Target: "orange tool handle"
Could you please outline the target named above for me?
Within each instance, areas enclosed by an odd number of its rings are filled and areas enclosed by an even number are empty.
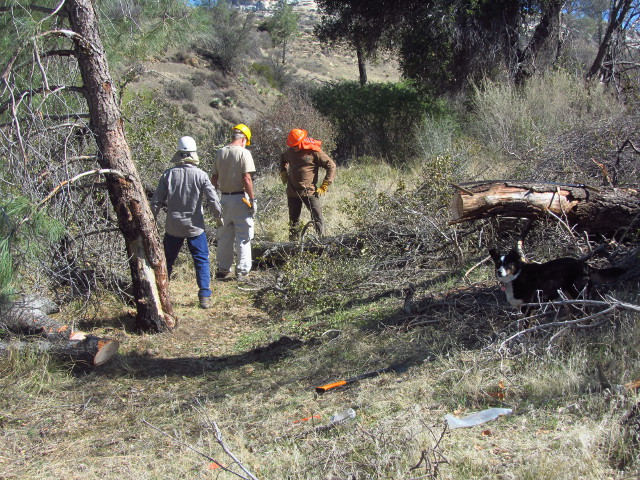
[[[342,380],[340,381],[334,382],[326,385],[320,386],[315,388],[316,392],[321,393],[334,388],[342,386],[347,384],[347,380]]]
[[[242,200],[248,207],[250,210],[252,207],[252,206],[248,199],[245,197],[243,197]]]

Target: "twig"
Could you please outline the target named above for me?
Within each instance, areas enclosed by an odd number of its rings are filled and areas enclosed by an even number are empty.
[[[572,325],[576,325],[580,328],[593,328],[604,323],[599,322],[595,324],[585,325],[577,325],[593,319],[597,318],[617,309],[630,310],[636,312],[640,312],[640,306],[622,302],[611,297],[607,297],[607,301],[585,300],[566,300],[558,302],[548,302],[537,304],[524,304],[523,306],[567,305],[602,306],[608,307],[597,313],[576,319],[563,321],[552,322],[538,325],[525,329],[514,334],[501,343],[500,348],[504,348],[513,340],[521,336],[535,331],[557,327],[564,327]],[[529,320],[537,316],[529,317],[522,320]]]
[[[492,258],[488,256],[477,263],[469,269],[464,273],[463,277],[470,285],[471,283],[469,279],[468,276],[471,272],[485,263]]]
[[[472,196],[476,193],[459,185],[455,184],[452,183],[451,186],[456,189],[471,196]]]
[[[240,461],[227,447],[223,440],[221,432],[215,421],[211,420],[202,406],[198,398],[196,401],[200,407],[200,409],[195,407],[193,408],[206,418],[208,423],[210,424],[214,431],[215,438],[218,443],[226,454],[239,466],[248,477],[243,477],[235,472],[231,472],[238,476],[242,478],[248,478],[252,480],[258,480]]]
[[[561,218],[553,212],[547,208],[546,213],[558,220],[563,227],[567,230],[569,234],[574,240],[577,244],[577,242],[576,238],[572,229],[565,220]]]
[[[449,430],[446,421],[442,430],[437,438],[436,437],[431,429],[429,427],[429,431],[435,440],[435,444],[428,449],[421,452],[421,456],[417,464],[409,469],[411,471],[424,467],[429,479],[434,480],[438,478],[440,471],[440,464],[444,463],[448,464],[449,462],[440,450],[440,444]]]
[[[26,222],[30,220],[35,213],[36,213],[52,198],[64,187],[86,176],[104,174],[111,174],[127,180],[129,178],[118,170],[110,169],[96,169],[90,171],[84,172],[77,175],[68,180],[63,181],[52,190],[44,199],[40,201],[31,214],[23,218],[17,225],[14,230],[16,231]]]
[[[146,425],[179,444],[206,458],[207,460],[216,464],[222,469],[241,478],[246,479],[247,478],[225,467],[219,462],[212,457],[183,442],[172,436],[155,426],[143,419],[141,421]],[[258,480],[253,477],[248,477],[253,480]]]
[[[63,181],[58,185],[37,205],[36,210],[42,209],[43,205],[59,192],[63,187],[76,181],[86,176],[92,175],[107,174],[111,174],[124,179],[128,178],[124,174],[117,170],[111,169],[96,169],[81,173],[75,176],[68,180]]]

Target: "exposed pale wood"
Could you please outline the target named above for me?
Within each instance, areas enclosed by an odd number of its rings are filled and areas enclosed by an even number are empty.
[[[614,234],[621,229],[640,225],[640,195],[637,189],[551,183],[508,181],[494,181],[460,184],[469,194],[457,186],[451,204],[452,219],[450,224],[498,216],[538,219],[555,216],[566,220],[568,224],[588,233],[609,235]]]
[[[41,339],[36,341],[26,341],[22,340],[9,342],[0,342],[0,355],[7,355],[14,351],[19,351],[30,350],[40,353],[45,352],[65,360],[70,360],[76,364],[83,364],[89,366],[100,366],[108,362],[119,349],[119,343],[117,340],[95,337],[97,336],[86,336],[81,339],[71,338],[73,339],[54,341]]]
[[[111,175],[105,176],[110,199],[118,218],[118,223],[126,244],[132,278],[133,293],[137,308],[136,320],[138,328],[142,330],[162,331],[176,327],[176,321],[168,292],[168,278],[163,250],[157,231],[157,227],[124,134],[124,121],[118,105],[114,86],[108,67],[105,52],[100,38],[97,19],[93,3],[89,0],[69,0],[64,6],[74,33],[75,52],[83,81],[83,90],[88,104],[92,127],[98,148],[98,162],[103,169],[114,169],[121,173],[122,177]]]
[[[78,331],[74,331],[70,326],[53,319],[48,315],[58,311],[57,305],[44,297],[34,296],[27,296],[17,300],[11,304],[0,308],[0,326],[10,332],[21,335],[37,335],[41,338],[36,341],[20,341],[9,343],[0,343],[0,354],[9,352],[12,348],[23,349],[30,348],[39,351],[46,351],[58,356],[67,357],[75,362],[95,366],[101,365],[108,361],[117,351],[119,347],[119,341],[86,334]]]

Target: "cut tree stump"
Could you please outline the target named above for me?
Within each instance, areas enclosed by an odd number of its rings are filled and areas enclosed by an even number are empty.
[[[93,366],[99,366],[105,363],[117,352],[120,344],[117,340],[102,338],[77,331],[73,332],[72,328],[53,319],[48,314],[58,312],[57,305],[44,297],[32,296],[27,296],[17,300],[7,307],[0,309],[0,325],[11,332],[22,335],[38,335],[42,339],[35,341],[24,341],[0,343],[0,354],[9,352],[12,348],[23,349],[32,348],[39,352],[46,351],[58,356],[69,358],[76,363],[81,363]]]
[[[476,182],[453,185],[456,191],[451,203],[452,219],[448,224],[454,224],[497,216],[537,219],[552,217],[561,218],[571,226],[591,234],[614,235],[624,229],[640,226],[640,194],[636,188],[594,187],[583,185],[555,183],[498,180],[496,181]]]

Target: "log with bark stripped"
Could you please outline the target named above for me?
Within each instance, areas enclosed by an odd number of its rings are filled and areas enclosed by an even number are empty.
[[[622,229],[640,226],[640,192],[634,188],[594,187],[586,185],[498,180],[454,185],[456,191],[451,203],[452,219],[449,223],[453,224],[497,216],[538,219],[546,217],[560,217],[573,227],[592,234],[614,235]]]
[[[120,344],[117,340],[102,338],[72,330],[72,328],[53,319],[48,314],[58,312],[58,306],[46,298],[34,296],[27,296],[17,300],[7,307],[0,309],[0,325],[12,333],[27,335],[37,335],[42,338],[32,342],[22,341],[7,343],[0,343],[0,354],[7,353],[13,348],[23,349],[30,348],[39,351],[47,351],[55,355],[70,359],[74,362],[94,366],[99,366],[105,363],[117,352]]]

